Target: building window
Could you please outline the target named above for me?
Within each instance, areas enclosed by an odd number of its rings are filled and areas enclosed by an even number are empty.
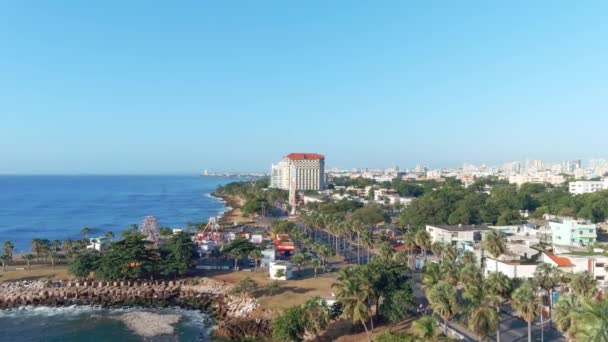
[[[604,267],[604,263],[601,263],[597,262],[596,265],[596,267]]]
[[[603,276],[596,276],[596,278],[594,279],[598,280],[602,280],[602,281],[606,278]]]

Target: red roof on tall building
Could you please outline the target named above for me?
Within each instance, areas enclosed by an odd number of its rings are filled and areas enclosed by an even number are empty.
[[[293,160],[300,160],[304,159],[313,160],[319,160],[324,159],[324,156],[320,154],[312,153],[291,153],[287,155],[287,158]]]

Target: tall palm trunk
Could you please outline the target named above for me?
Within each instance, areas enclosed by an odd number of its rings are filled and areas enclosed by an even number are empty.
[[[531,327],[531,321],[526,322],[528,323],[528,342],[532,342]]]
[[[448,322],[447,318],[443,317],[442,318],[444,321],[444,334],[447,338],[448,334]]]
[[[360,234],[361,233],[357,232],[357,262],[359,266],[360,264]]]
[[[364,320],[362,319],[361,318],[361,322],[364,327],[367,337],[368,342],[371,342],[371,338],[368,330]]]
[[[497,314],[498,318],[496,334],[497,337],[496,342],[500,342],[500,332],[501,334],[500,325],[500,306],[497,306],[496,311],[497,309]]]

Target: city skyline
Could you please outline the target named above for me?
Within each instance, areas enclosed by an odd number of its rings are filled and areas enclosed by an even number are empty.
[[[593,130],[608,125],[606,90],[608,48],[601,44],[608,32],[604,15],[607,4],[598,1],[593,8],[563,2],[490,4],[476,1],[440,6],[389,1],[367,6],[350,2],[309,2],[297,5],[271,1],[265,6],[256,3],[167,5],[160,3],[107,1],[100,5],[60,2],[17,2],[0,4],[6,26],[0,30],[3,57],[0,61],[0,174],[198,174],[202,169],[262,171],[277,157],[292,151],[321,151],[328,156],[328,166],[351,167],[383,167],[421,164],[440,166],[534,158],[550,160],[587,159],[604,154],[608,145],[602,135]]]

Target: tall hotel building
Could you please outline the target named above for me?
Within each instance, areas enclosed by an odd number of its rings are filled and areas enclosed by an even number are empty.
[[[286,156],[279,162],[272,165],[271,180],[270,187],[279,189],[290,190],[290,183],[294,186],[295,190],[322,190],[325,186],[325,177],[324,170],[325,158],[323,155],[314,153],[291,153]]]

